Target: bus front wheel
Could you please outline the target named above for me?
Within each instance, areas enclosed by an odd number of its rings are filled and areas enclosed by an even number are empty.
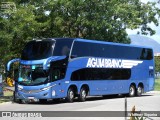
[[[73,88],[69,88],[67,94],[67,99],[66,97],[67,101],[68,102],[73,102],[75,95],[74,89]]]
[[[43,103],[47,103],[47,99],[39,99],[39,102],[43,104]]]
[[[134,97],[136,92],[136,89],[134,85],[131,85],[129,89],[129,95],[130,97]]]
[[[86,99],[87,94],[87,90],[85,88],[81,88],[80,92],[79,99],[80,102],[84,102]]]

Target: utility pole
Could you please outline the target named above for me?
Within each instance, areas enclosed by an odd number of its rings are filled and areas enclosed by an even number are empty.
[[[125,120],[127,120],[127,98],[125,96]]]

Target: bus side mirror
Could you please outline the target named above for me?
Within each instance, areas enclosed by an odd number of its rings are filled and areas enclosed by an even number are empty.
[[[71,58],[72,59],[77,57],[77,55],[71,55],[70,59]]]

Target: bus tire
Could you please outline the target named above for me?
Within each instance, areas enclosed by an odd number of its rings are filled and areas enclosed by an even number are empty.
[[[39,99],[39,102],[42,103],[47,103],[47,99]]]
[[[140,84],[137,89],[137,96],[141,96],[143,92],[143,88]]]
[[[26,104],[28,103],[24,100],[22,99],[18,99],[17,98],[16,103],[21,104]]]
[[[53,99],[53,102],[58,103],[62,100],[59,98],[56,99]]]
[[[129,89],[129,95],[130,97],[134,97],[136,93],[136,89],[134,85],[131,85]]]
[[[24,104],[21,99],[18,99],[17,98],[16,103],[20,104]]]
[[[16,102],[16,98],[15,91],[13,93],[13,102]]]
[[[67,95],[67,99],[66,97],[67,102],[68,102],[72,103],[73,101],[75,96],[75,92],[73,88],[71,86],[68,90]]]
[[[84,102],[86,100],[87,92],[86,88],[82,87],[80,91],[79,100],[80,102]]]

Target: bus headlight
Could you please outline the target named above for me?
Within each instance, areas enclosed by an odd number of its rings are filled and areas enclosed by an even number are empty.
[[[45,87],[40,89],[42,91],[48,90],[49,89],[57,85],[55,83],[54,85]]]
[[[23,88],[23,86],[18,85],[18,89],[20,92]]]
[[[51,86],[46,87],[41,89],[43,91],[47,90],[51,88]]]

